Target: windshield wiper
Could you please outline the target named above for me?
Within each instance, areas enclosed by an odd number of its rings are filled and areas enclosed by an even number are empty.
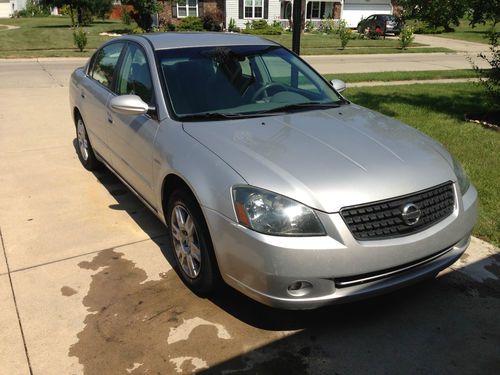
[[[219,120],[228,119],[232,118],[239,117],[238,115],[219,113],[221,112],[209,112],[205,113],[201,113],[189,115],[181,116],[178,118],[183,121],[209,120]]]
[[[308,102],[304,103],[300,103],[290,104],[266,110],[259,112],[260,114],[269,113],[283,112],[291,110],[310,109],[318,109],[335,108],[340,107],[341,103],[337,103],[333,102],[329,103],[315,102]]]
[[[201,113],[190,115],[181,116],[178,118],[182,121],[190,121],[213,120],[223,120],[230,119],[247,118],[264,116],[265,114],[259,112],[241,113],[231,113],[229,114],[217,112],[209,112],[205,113]]]

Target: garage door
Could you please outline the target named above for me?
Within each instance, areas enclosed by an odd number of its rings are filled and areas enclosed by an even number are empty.
[[[342,13],[341,18],[346,20],[349,27],[356,28],[360,20],[368,17],[373,14],[392,14],[392,7],[390,3],[378,4],[374,4],[370,2],[350,3],[345,2]]]

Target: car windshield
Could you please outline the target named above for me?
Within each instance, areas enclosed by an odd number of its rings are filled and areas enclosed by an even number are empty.
[[[285,49],[277,46],[225,46],[223,47],[203,47],[163,50],[156,52],[172,109],[178,118],[185,121],[194,120],[204,117],[214,119],[267,115],[290,111],[300,111],[337,106],[346,101],[315,72],[294,55]]]

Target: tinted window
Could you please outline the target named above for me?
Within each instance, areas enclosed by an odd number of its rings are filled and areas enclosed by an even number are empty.
[[[128,48],[123,61],[116,88],[117,94],[122,95],[137,95],[145,102],[151,105],[153,100],[153,87],[148,64],[143,50],[139,47],[131,43]]]
[[[238,115],[271,110],[288,105],[314,103],[332,103],[341,102],[340,98],[325,81],[299,59],[285,49],[275,46],[226,46],[224,47],[208,47],[173,49],[158,52],[158,58],[174,112],[180,117],[194,114],[221,113],[229,115]]]
[[[93,78],[108,88],[111,89],[113,74],[120,55],[121,51],[123,47],[123,43],[114,43],[101,48],[96,54],[94,63],[91,74],[92,78]]]

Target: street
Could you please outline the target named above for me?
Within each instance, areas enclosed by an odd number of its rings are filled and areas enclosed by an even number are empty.
[[[202,371],[206,373],[285,374],[495,374],[500,367],[500,257],[498,249],[475,238],[461,260],[432,280],[378,298],[311,311],[283,311],[271,309],[250,300],[228,287],[210,299],[201,299],[187,289],[172,269],[172,260],[163,225],[108,171],[90,173],[81,166],[75,151],[75,131],[68,104],[68,81],[71,71],[85,62],[81,59],[45,59],[38,61],[0,61],[0,342],[0,374],[172,374]],[[402,60],[415,62],[408,70],[467,68],[467,63],[445,54],[434,54],[421,65],[418,54],[406,55],[312,57],[307,60],[324,73],[389,70],[401,70]]]

